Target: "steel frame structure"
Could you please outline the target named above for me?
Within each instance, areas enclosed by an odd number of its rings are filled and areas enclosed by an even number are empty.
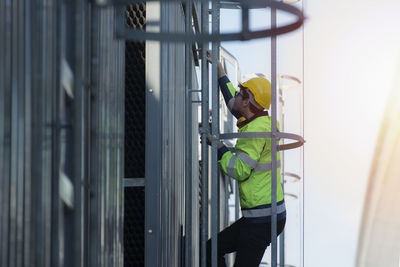
[[[242,31],[238,33],[226,33],[228,34],[212,33],[205,32],[197,33],[179,33],[157,32],[148,32],[137,30],[127,29],[122,22],[117,27],[117,33],[118,37],[134,40],[143,41],[148,40],[172,42],[215,42],[241,40],[248,40],[260,38],[271,37],[287,33],[298,29],[303,23],[304,17],[302,12],[296,8],[288,4],[272,0],[253,0],[249,1],[241,0],[236,2],[232,1],[237,7],[242,9]],[[297,20],[290,24],[278,27],[275,26],[270,29],[266,29],[257,31],[249,31],[249,9],[256,8],[264,8],[269,7],[272,9],[284,11],[293,15],[296,16]],[[98,0],[97,4],[106,6],[111,4],[114,5],[125,5],[143,2],[139,0],[114,0],[106,1]],[[169,2],[168,0],[150,0],[152,1]]]
[[[217,142],[221,139],[244,138],[252,138],[256,137],[271,138],[272,168],[272,187],[271,260],[272,266],[277,266],[277,240],[276,227],[277,223],[276,204],[276,169],[277,163],[276,152],[299,147],[303,145],[304,139],[299,135],[277,131],[276,123],[277,119],[276,98],[277,84],[276,77],[277,51],[276,36],[298,29],[302,25],[304,18],[302,11],[288,4],[271,0],[265,1],[258,0],[233,2],[242,9],[242,32],[229,34],[219,34],[219,13],[220,5],[218,0],[211,1],[211,35],[209,31],[209,24],[208,20],[210,4],[209,0],[201,0],[201,33],[193,33],[191,28],[190,5],[191,1],[186,1],[186,10],[185,33],[162,32],[159,28],[154,31],[139,31],[126,29],[122,18],[117,18],[117,36],[124,39],[169,42],[185,42],[186,57],[191,43],[197,42],[202,44],[201,85],[202,127],[199,131],[204,141],[208,133],[212,133],[211,158],[211,179],[212,183],[211,190],[211,261],[213,267],[217,266],[217,237],[219,229],[219,187],[219,175],[217,159]],[[272,99],[271,104],[272,130],[268,133],[219,133],[219,94],[217,76],[217,61],[219,57],[219,41],[244,40],[271,37],[271,71]],[[202,190],[201,247],[201,267],[206,267],[206,245],[209,229],[208,220],[208,168],[209,164],[207,143],[202,142]],[[269,6],[271,10],[271,29],[254,32],[249,31],[249,8],[264,8]],[[212,122],[211,129],[208,128],[209,110],[209,80],[208,65],[205,51],[211,42],[213,53],[212,63],[212,87]],[[276,18],[277,10],[287,11],[297,17],[297,21],[288,25],[277,27]],[[98,0],[97,5],[122,5],[139,2],[139,0],[125,0],[103,1]],[[150,231],[152,242],[147,242],[146,249],[146,256],[149,250],[158,255],[157,249],[149,245],[155,243],[158,237],[156,232]],[[192,103],[191,99],[190,78],[186,78],[185,85],[186,89],[187,103]],[[277,146],[276,141],[283,138],[295,140],[296,142]],[[186,191],[191,188],[190,169],[186,169]],[[185,233],[190,233],[190,216],[186,213],[185,220]],[[190,247],[186,247],[185,252],[186,264],[190,266],[189,260],[192,253]],[[191,199],[190,192],[185,195],[186,202],[185,211],[189,212]],[[154,221],[146,215],[146,229],[157,229],[156,225],[147,227]],[[151,146],[146,146],[146,150],[152,152],[152,146],[156,151],[161,144],[153,142]],[[185,166],[190,166],[192,160],[187,153]],[[186,73],[191,65],[190,60],[186,59]],[[186,236],[186,245],[190,244],[191,237],[190,234]],[[146,180],[146,187],[152,186]],[[189,123],[190,117],[187,116],[186,123]],[[186,136],[185,141],[188,145],[189,140]],[[191,112],[186,104],[186,111]],[[157,173],[157,168],[151,167]],[[145,257],[150,260],[150,255]],[[156,131],[162,129],[152,129]]]
[[[184,70],[185,145],[185,199],[179,207],[184,208],[184,226],[185,238],[181,237],[185,245],[183,250],[185,266],[197,265],[193,262],[196,252],[192,249],[197,237],[193,233],[198,222],[194,221],[195,187],[193,162],[197,160],[190,150],[197,132],[193,133],[193,92],[201,91],[202,123],[201,134],[204,141],[208,132],[213,135],[210,160],[208,144],[202,143],[202,168],[201,267],[206,266],[206,242],[211,236],[212,244],[211,266],[217,266],[217,237],[220,226],[219,199],[219,174],[217,160],[217,141],[222,139],[260,137],[271,138],[273,174],[272,266],[276,266],[276,184],[276,151],[300,147],[304,142],[301,136],[276,131],[276,36],[297,29],[302,25],[304,18],[300,10],[283,2],[254,0],[250,1],[185,0],[185,19],[184,32],[164,32],[162,23],[149,25],[146,33],[125,29],[123,5],[140,2],[136,0],[59,1],[51,0],[17,0],[0,2],[1,39],[0,46],[0,101],[1,105],[0,134],[3,144],[0,148],[1,198],[0,265],[24,266],[32,261],[35,266],[122,266],[122,242],[123,182],[128,186],[144,186],[155,194],[146,197],[146,249],[147,266],[159,266],[165,258],[161,259],[161,211],[164,206],[160,198],[163,189],[156,179],[165,175],[162,133],[167,126],[152,122],[167,118],[166,109],[158,101],[163,92],[160,83],[164,74],[159,70],[150,76],[154,83],[146,86],[146,107],[152,107],[147,114],[146,140],[150,140],[146,146],[146,175],[152,179],[123,179],[124,85],[124,44],[118,38],[134,40],[158,40],[162,42],[147,42],[146,47],[157,53],[149,62],[149,68],[159,63],[154,61],[170,50],[162,48],[162,43],[182,42],[185,49]],[[271,133],[220,133],[219,94],[217,79],[217,61],[219,57],[219,41],[248,39],[272,37],[272,111],[273,125]],[[242,29],[240,33],[220,34],[219,29],[219,9],[232,6],[240,7],[242,11]],[[271,28],[253,32],[249,30],[249,9],[271,7]],[[203,47],[201,67],[201,90],[193,87],[192,43]],[[280,27],[276,26],[276,9],[293,14],[296,18],[294,23]],[[201,27],[193,32],[192,18],[193,4],[201,7]],[[211,82],[205,51],[211,45],[213,52],[212,75]],[[289,138],[298,142],[276,146],[278,138]],[[161,12],[167,12],[159,8],[149,16],[160,22]],[[212,124],[209,128],[210,82],[211,89]],[[208,190],[208,170],[211,164],[211,191]],[[209,216],[209,195],[211,195],[211,224]],[[164,59],[161,68],[167,70],[169,66]],[[165,4],[177,1],[161,0]],[[211,7],[211,33],[209,21]],[[169,149],[164,155],[172,155]]]

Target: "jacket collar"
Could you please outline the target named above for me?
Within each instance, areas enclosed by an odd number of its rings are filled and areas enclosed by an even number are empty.
[[[241,128],[250,122],[259,117],[264,116],[269,116],[268,111],[261,111],[263,112],[256,113],[254,116],[247,120],[245,120],[241,122],[237,123],[237,127],[240,128]]]

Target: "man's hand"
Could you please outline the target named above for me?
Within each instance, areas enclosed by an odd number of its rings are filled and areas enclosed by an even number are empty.
[[[220,61],[217,62],[218,74],[218,78],[220,78],[226,75],[226,73]],[[206,53],[206,57],[207,63],[208,61],[211,65],[212,63],[212,51],[208,49],[206,51],[207,55]],[[201,51],[202,49],[200,48],[195,51]]]
[[[220,141],[218,144],[217,148],[219,149],[224,146],[224,143]]]
[[[208,49],[206,51],[206,58],[207,62],[211,63],[212,65],[212,51]],[[202,51],[202,48],[199,48],[194,51],[198,52]]]
[[[213,139],[214,139],[210,133],[209,132],[206,136],[206,141],[207,145],[211,146],[213,144],[211,144]],[[224,143],[220,141],[219,141],[217,146],[218,148],[218,149],[222,147],[223,145],[224,147]],[[201,142],[203,141],[201,136]]]
[[[206,54],[207,52],[206,58],[209,63],[212,64],[212,51],[207,49]]]

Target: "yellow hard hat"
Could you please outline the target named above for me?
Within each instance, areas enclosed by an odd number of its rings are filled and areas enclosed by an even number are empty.
[[[261,106],[261,107],[265,109],[269,109],[271,101],[271,85],[269,81],[265,78],[261,77],[256,77],[258,78],[253,78],[241,84],[242,86],[247,88],[254,96],[255,102]]]

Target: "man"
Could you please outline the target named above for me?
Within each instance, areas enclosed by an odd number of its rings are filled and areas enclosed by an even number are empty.
[[[271,138],[238,138],[235,147],[235,154],[229,151],[227,147],[220,141],[218,145],[218,160],[224,173],[237,180],[239,188],[240,203],[243,216],[233,224],[218,234],[218,266],[226,266],[224,255],[228,253],[236,252],[235,266],[258,267],[262,259],[265,250],[271,241],[271,171],[272,167],[271,148]],[[260,77],[251,79],[244,83],[239,85],[240,91],[236,91],[227,77],[220,62],[218,62],[219,85],[225,101],[230,111],[238,120],[238,131],[242,133],[249,132],[271,132],[271,119],[265,109],[269,109],[271,100],[271,86],[268,80]],[[286,219],[286,212],[282,188],[280,182],[280,155],[278,151],[277,156],[277,236],[283,231]],[[211,267],[211,240],[207,241],[207,264]],[[211,63],[211,54],[209,50],[207,60]]]

